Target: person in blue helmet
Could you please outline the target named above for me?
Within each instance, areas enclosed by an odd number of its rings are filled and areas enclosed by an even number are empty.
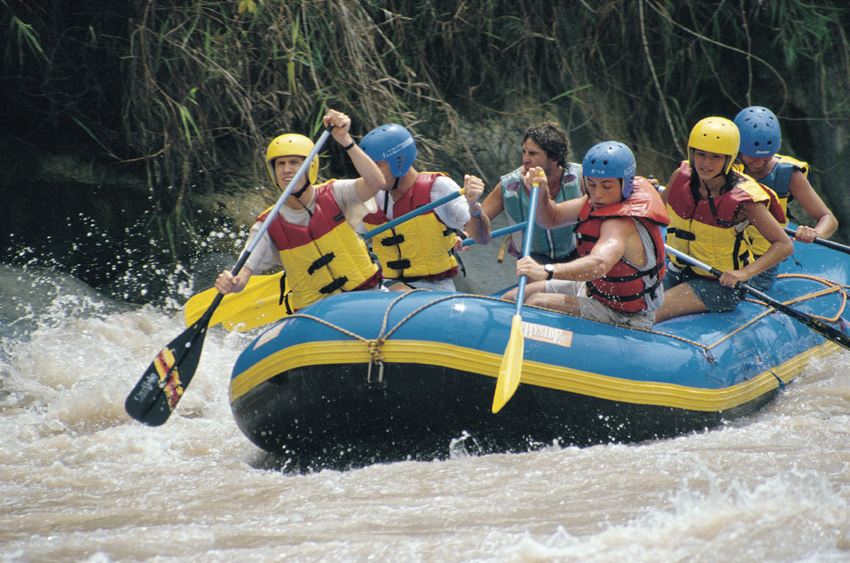
[[[740,131],[741,139],[738,157],[744,173],[776,192],[783,209],[788,217],[788,202],[796,199],[814,223],[814,227],[799,224],[794,235],[795,240],[808,244],[813,242],[815,238],[828,238],[838,229],[838,222],[833,214],[814,190],[808,180],[809,167],[807,163],[777,153],[781,146],[781,132],[778,119],[772,111],[760,106],[751,106],[740,111],[733,121]],[[753,255],[757,257],[765,253],[771,244],[756,230],[750,225],[745,232],[751,242]],[[766,274],[775,278],[778,269],[775,265]]]
[[[529,204],[529,191],[523,185],[523,177],[528,170],[536,166],[542,167],[548,180],[549,197],[557,203],[581,197],[580,175],[582,165],[569,161],[571,155],[569,137],[558,124],[553,122],[543,122],[526,129],[522,145],[522,165],[501,177],[499,182],[482,203],[484,211],[492,222],[503,211],[511,225],[526,221]],[[572,225],[554,229],[535,229],[530,255],[540,263],[555,263],[567,261],[575,257],[575,241]],[[506,238],[507,252],[513,256],[520,258],[525,232],[519,231]]]
[[[530,282],[526,289],[525,303],[591,319],[645,329],[653,327],[656,310],[663,304],[664,292],[661,284],[666,268],[665,249],[660,227],[668,224],[669,218],[658,191],[647,179],[636,175],[636,163],[631,150],[621,142],[607,141],[593,146],[586,154],[582,163],[582,181],[586,195],[556,204],[550,197],[540,197],[535,227],[552,228],[575,223],[578,258],[565,263],[543,264],[530,257],[518,259],[516,270],[518,275],[526,275]],[[530,187],[533,179],[545,174],[541,167],[534,167],[527,172],[522,181]],[[507,300],[516,301],[516,289],[502,297]]]
[[[470,234],[478,244],[488,244],[490,237],[490,223],[479,202],[484,190],[484,182],[476,176],[466,174],[464,181],[465,194],[373,237],[372,249],[382,265],[385,280],[384,285],[392,291],[409,291],[416,289],[456,291],[452,278],[458,274],[458,263],[453,253],[457,237],[454,230],[463,230]],[[377,211],[366,215],[363,220],[364,226],[370,230],[460,190],[458,185],[444,172],[419,172],[413,166],[417,153],[415,140],[409,130],[399,124],[387,124],[374,129],[361,139],[360,148],[376,162],[384,176],[385,186],[375,197]]]

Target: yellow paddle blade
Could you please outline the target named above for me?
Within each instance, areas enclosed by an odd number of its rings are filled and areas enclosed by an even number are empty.
[[[243,291],[226,295],[215,311],[210,321],[209,326],[219,323],[227,330],[236,330],[242,332],[279,320],[287,315],[285,304],[279,304],[281,292],[280,283],[283,272],[277,274],[252,276]],[[184,308],[184,314],[187,326],[191,326],[206,312],[217,294],[215,287],[190,297]],[[283,291],[289,291],[287,286]]]
[[[522,367],[524,347],[524,340],[521,330],[521,316],[517,314],[512,318],[511,332],[509,340],[500,368],[492,408],[492,413],[497,413],[511,398],[519,385]]]

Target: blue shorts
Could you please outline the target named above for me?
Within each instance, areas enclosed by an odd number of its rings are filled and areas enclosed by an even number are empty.
[[[717,278],[710,278],[698,275],[689,268],[677,272],[672,268],[668,267],[667,272],[662,282],[665,291],[682,283],[686,283],[709,311],[714,313],[727,312],[734,310],[743,297],[744,292],[743,288],[733,288],[722,286]]]
[[[778,276],[779,265],[775,265],[767,270],[755,276],[748,281],[748,284],[754,288],[764,292],[769,291],[773,286]]]

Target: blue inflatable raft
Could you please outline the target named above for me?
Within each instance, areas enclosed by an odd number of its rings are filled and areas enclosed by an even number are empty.
[[[790,317],[749,298],[732,313],[691,315],[661,323],[646,331],[587,320],[527,306],[523,308],[524,357],[519,389],[499,414],[491,412],[496,379],[509,337],[515,305],[491,296],[416,291],[411,293],[361,292],[331,296],[267,329],[240,356],[231,375],[230,398],[236,422],[249,439],[262,449],[310,467],[343,468],[384,461],[445,458],[459,439],[468,453],[524,451],[553,444],[578,445],[658,439],[706,429],[760,409],[800,373],[810,359],[833,353],[841,348]],[[820,246],[795,244],[795,254],[781,265],[781,276],[769,296],[847,333],[848,324],[843,317],[850,270],[848,256]]]

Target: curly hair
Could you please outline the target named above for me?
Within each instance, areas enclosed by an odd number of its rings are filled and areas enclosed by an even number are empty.
[[[570,141],[562,128],[556,122],[543,122],[526,129],[523,141],[530,139],[534,142],[545,152],[547,157],[557,161],[562,168],[566,168],[571,155]]]

